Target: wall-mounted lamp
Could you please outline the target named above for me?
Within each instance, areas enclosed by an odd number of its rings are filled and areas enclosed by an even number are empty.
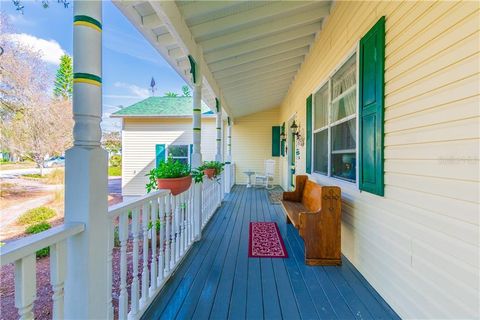
[[[294,120],[290,128],[293,135],[297,137],[297,139],[299,134],[298,130],[298,126],[295,121],[296,120]]]

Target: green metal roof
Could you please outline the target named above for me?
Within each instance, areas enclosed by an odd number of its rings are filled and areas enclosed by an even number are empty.
[[[185,117],[192,116],[193,112],[192,109],[193,101],[193,97],[151,97],[124,108],[112,114],[111,117]],[[202,101],[202,114],[206,115],[213,114],[213,113]]]

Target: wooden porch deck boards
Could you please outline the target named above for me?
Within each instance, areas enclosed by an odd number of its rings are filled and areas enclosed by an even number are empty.
[[[204,230],[201,241],[195,244],[183,262],[144,315],[144,319],[335,319],[400,319],[396,314],[347,259],[343,258],[343,265],[339,267],[309,267],[304,264],[303,241],[293,227],[285,223],[284,214],[280,206],[271,204],[265,189],[248,189],[243,186],[235,186]],[[250,221],[273,221],[277,222],[289,255],[288,259],[248,258],[248,233]]]

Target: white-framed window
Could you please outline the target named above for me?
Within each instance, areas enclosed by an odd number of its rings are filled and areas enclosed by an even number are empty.
[[[357,73],[356,52],[343,64],[313,96],[313,171],[316,173],[346,180],[352,182],[356,182],[357,160]]]
[[[167,148],[167,157],[171,157],[174,159],[186,164],[190,164],[190,146],[188,145],[169,145]]]

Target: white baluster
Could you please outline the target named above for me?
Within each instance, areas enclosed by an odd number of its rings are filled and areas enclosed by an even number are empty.
[[[171,225],[172,221],[171,212],[171,195],[169,194],[166,198],[166,221],[165,228],[166,232],[165,241],[165,275],[168,275],[170,273],[171,257],[171,244],[172,246],[171,237]]]
[[[150,273],[151,271],[150,280],[150,296],[153,295],[157,287],[157,258],[156,254],[157,250],[157,235],[158,229],[157,231],[158,209],[158,198],[152,199],[151,212],[151,220],[152,224],[151,233],[151,262]]]
[[[33,309],[33,304],[36,298],[36,279],[35,254],[36,253],[15,261],[15,307],[18,309],[19,319],[23,320],[32,319],[34,318]]]
[[[166,224],[165,217],[165,196],[164,198],[163,196],[159,198],[159,208],[160,228],[160,232],[159,230],[160,236],[158,262],[158,276],[157,281],[159,287],[164,278],[165,266],[164,268],[164,263],[165,243],[166,245],[165,238],[165,222]]]
[[[119,222],[118,231],[121,248],[120,249],[120,284],[119,307],[119,319],[127,319],[128,305],[127,278],[127,251],[128,229],[128,216],[126,212],[122,212],[119,218]]]
[[[133,277],[131,289],[131,306],[129,314],[129,318],[134,318],[138,312],[139,308],[139,280],[138,276],[139,272],[139,230],[140,232],[139,223],[139,208],[132,209],[132,219],[131,223],[132,227],[132,234],[133,238],[132,242],[133,246],[133,254],[132,258],[133,270]]]
[[[171,199],[172,207],[171,211],[172,221],[171,228],[172,226],[171,237],[172,241],[171,248],[171,256],[170,267],[172,270],[175,264],[176,258],[175,254],[176,252],[175,247],[176,249],[176,226],[177,222],[176,211],[177,208],[176,203],[176,196],[172,196]]]
[[[188,246],[190,246],[192,242],[194,237],[193,234],[193,203],[192,199],[194,192],[193,193],[193,188],[190,188],[189,191],[188,195],[187,210],[188,216],[187,220],[188,234]]]
[[[176,242],[177,240],[176,247],[176,258],[175,262],[178,262],[180,258],[180,254],[181,250],[180,248],[181,244],[181,212],[182,208],[181,207],[181,195],[176,196],[176,222],[177,220],[176,227]]]
[[[179,221],[180,237],[180,252],[179,257],[183,256],[184,251],[185,247],[185,220],[184,216],[185,208],[185,192],[180,195],[179,215],[180,217]]]
[[[108,237],[107,256],[107,295],[108,301],[107,299],[108,310],[107,319],[114,319],[114,312],[112,298],[112,286],[113,262],[112,264],[113,258],[114,236],[114,232],[115,228],[112,220],[109,221],[107,228]]]
[[[53,312],[52,319],[59,319],[64,317],[64,284],[66,272],[66,241],[61,241],[61,242],[54,244],[50,247],[50,263],[51,283],[53,291],[52,302],[53,300]]]
[[[148,264],[148,250],[149,246],[148,241],[148,225],[150,204],[148,202],[143,205],[142,212],[142,219],[143,241],[143,258],[142,281],[142,287],[140,303],[140,307],[142,308],[146,307],[146,303],[148,300],[149,277]]]
[[[189,193],[189,189],[185,192],[183,200],[183,231],[182,233],[184,234],[183,238],[184,240],[183,244],[183,248],[185,253],[188,249],[188,205]]]

